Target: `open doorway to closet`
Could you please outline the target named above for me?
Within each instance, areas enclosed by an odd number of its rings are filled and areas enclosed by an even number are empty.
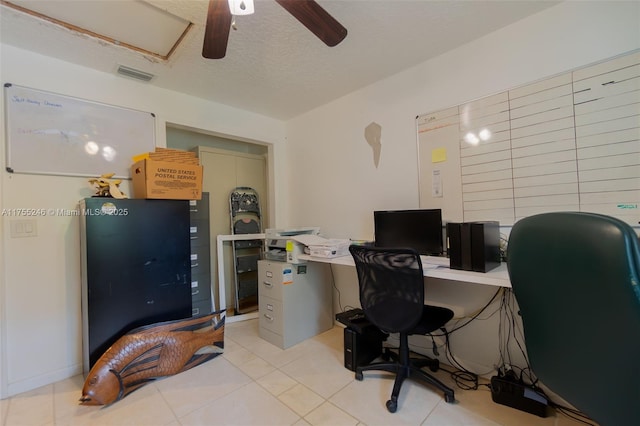
[[[220,307],[220,300],[216,246],[217,236],[232,234],[232,225],[230,205],[230,194],[236,187],[249,187],[256,191],[260,204],[262,232],[270,225],[270,210],[269,169],[271,145],[257,141],[243,140],[176,125],[168,125],[166,129],[167,147],[192,151],[197,153],[203,168],[203,192],[209,193],[209,232],[210,236],[209,249],[209,276],[216,308]],[[225,301],[228,316],[234,316],[236,303],[236,282],[233,251],[230,243],[226,243],[223,250],[224,260]]]

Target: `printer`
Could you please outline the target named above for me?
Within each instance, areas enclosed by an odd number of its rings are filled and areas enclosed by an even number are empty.
[[[319,227],[308,227],[304,228],[274,229],[266,229],[265,234],[265,250],[264,259],[285,262],[296,264],[304,262],[298,259],[298,255],[304,254],[304,245],[290,238],[299,235],[319,235],[320,231]]]

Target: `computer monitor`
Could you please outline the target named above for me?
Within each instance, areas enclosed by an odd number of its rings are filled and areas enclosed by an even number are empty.
[[[374,211],[375,247],[406,247],[415,249],[419,254],[437,256],[442,255],[443,251],[442,213],[440,209],[417,209],[413,210]]]

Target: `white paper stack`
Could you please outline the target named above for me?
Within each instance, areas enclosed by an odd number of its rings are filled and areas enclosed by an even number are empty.
[[[293,239],[307,246],[311,256],[329,258],[344,256],[349,254],[348,248],[351,242],[349,239],[328,239],[315,235],[300,235],[291,237]]]

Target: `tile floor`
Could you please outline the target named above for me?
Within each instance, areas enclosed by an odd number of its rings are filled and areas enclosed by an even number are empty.
[[[403,385],[397,413],[391,414],[384,408],[394,382],[384,373],[367,373],[363,382],[356,381],[352,372],[344,368],[342,347],[343,329],[339,326],[284,351],[258,337],[257,319],[226,324],[224,354],[202,365],[180,374],[147,385],[108,407],[82,406],[78,404],[83,382],[82,376],[78,376],[0,401],[1,424],[6,426],[97,425],[165,425],[169,426],[208,425],[427,425],[543,425],[570,426],[578,423],[561,414],[543,418],[493,403],[488,389],[484,386],[475,391],[455,389],[456,403],[446,404],[441,394],[423,385],[408,381]],[[447,373],[440,371],[438,375],[444,382],[453,383]]]

